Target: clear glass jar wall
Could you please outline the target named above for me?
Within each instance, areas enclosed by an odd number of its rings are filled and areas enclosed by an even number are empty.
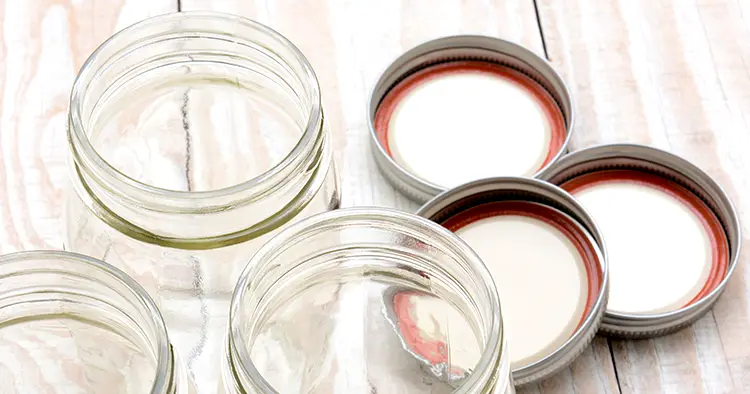
[[[349,208],[314,216],[287,228],[271,239],[251,260],[238,282],[232,302],[220,392],[257,394],[321,392],[332,393],[432,393],[501,394],[514,392],[497,293],[490,274],[479,258],[463,241],[437,224],[411,214],[380,208]]]
[[[71,184],[67,199],[66,248],[107,261],[123,270],[140,282],[159,304],[176,347],[201,391],[215,389],[204,387],[218,379],[218,363],[231,292],[246,261],[275,230],[299,218],[339,207],[339,193],[327,124],[324,119],[317,80],[307,60],[289,41],[270,29],[243,18],[220,14],[178,13],[147,20],[119,32],[97,49],[83,67],[73,87],[69,115],[69,136]]]
[[[184,370],[175,362],[163,320],[154,303],[144,289],[120,271],[103,262],[84,256],[67,252],[40,251],[16,253],[0,257],[0,355],[0,392],[28,393],[33,392],[58,393],[82,392],[124,394],[182,394],[191,392]]]

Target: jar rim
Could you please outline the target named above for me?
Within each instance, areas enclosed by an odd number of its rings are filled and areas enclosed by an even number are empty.
[[[386,224],[425,232],[466,259],[472,272],[481,282],[490,306],[489,323],[486,333],[484,348],[473,371],[456,390],[455,394],[468,394],[477,388],[492,384],[498,378],[497,369],[502,361],[507,355],[507,351],[499,297],[491,274],[478,255],[462,240],[438,224],[421,217],[391,208],[371,207],[355,207],[335,210],[311,216],[284,229],[262,246],[250,260],[242,272],[234,290],[229,313],[228,348],[230,360],[237,357],[244,375],[266,393],[278,393],[275,389],[267,382],[252,360],[246,340],[241,332],[240,322],[237,316],[240,312],[239,307],[253,280],[259,270],[269,263],[263,264],[290,240],[314,228],[319,230],[326,227],[346,225],[352,225],[357,222],[376,220]],[[231,362],[229,368],[234,368],[235,363]]]
[[[74,160],[77,166],[84,160],[88,167],[96,167],[97,175],[120,188],[148,194],[152,201],[163,201],[160,207],[170,206],[169,202],[177,200],[194,202],[201,206],[213,206],[212,201],[227,198],[268,183],[286,168],[295,163],[295,158],[316,142],[323,117],[319,82],[311,65],[302,52],[288,39],[270,27],[241,16],[219,12],[205,11],[189,11],[168,13],[148,18],[131,25],[112,35],[95,49],[82,66],[72,86],[68,119],[68,136],[73,152]],[[118,51],[125,50],[134,42],[123,38],[129,35],[138,37],[136,42],[175,32],[162,29],[152,36],[140,37],[139,32],[153,26],[183,20],[199,20],[206,19],[222,22],[233,23],[258,32],[277,43],[292,54],[291,60],[298,63],[302,70],[302,79],[306,82],[311,103],[306,125],[300,138],[284,158],[262,174],[233,185],[217,189],[200,191],[182,191],[163,188],[139,181],[127,175],[105,160],[93,146],[86,133],[82,118],[80,105],[89,83],[94,80],[99,69],[93,69],[95,62],[101,58],[103,52],[111,46],[122,46]],[[233,37],[236,41],[237,36],[227,31],[211,30],[206,28],[204,32]],[[105,67],[111,59],[104,59],[98,67]],[[195,29],[186,29],[180,32],[187,33]],[[124,44],[117,41],[124,40]]]
[[[27,269],[27,262],[37,260],[61,260],[101,272],[113,279],[130,291],[139,308],[143,309],[150,318],[155,330],[156,346],[156,364],[154,381],[151,387],[151,393],[169,393],[173,391],[175,386],[174,377],[174,359],[165,323],[155,303],[143,287],[138,284],[135,280],[119,269],[107,263],[85,255],[66,251],[44,250],[35,250],[10,253],[0,256],[0,270],[7,267],[15,268],[14,265],[20,265],[19,269],[11,269],[11,275]],[[71,270],[62,270],[55,268],[48,272],[56,273],[75,272]],[[7,276],[0,274],[0,280]]]

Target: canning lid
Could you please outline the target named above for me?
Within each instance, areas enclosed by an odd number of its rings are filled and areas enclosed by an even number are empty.
[[[498,287],[509,345],[513,378],[516,385],[522,385],[550,376],[574,360],[590,343],[596,333],[603,315],[608,292],[608,278],[605,248],[596,225],[583,208],[565,191],[549,183],[530,178],[514,177],[500,177],[474,181],[444,192],[420,208],[418,214],[442,225],[455,233],[472,247],[487,265]]]
[[[721,187],[704,172],[684,159],[664,151],[640,145],[617,144],[598,146],[569,154],[539,176],[569,191],[594,218],[607,242],[611,287],[609,301],[602,325],[602,332],[619,337],[648,337],[671,333],[690,324],[706,313],[717,300],[737,265],[741,241],[739,220],[732,203]]]
[[[445,190],[473,180],[496,176],[535,176],[564,153],[573,124],[573,112],[571,95],[562,79],[547,61],[521,46],[494,37],[462,35],[442,38],[424,43],[406,52],[388,67],[375,86],[368,105],[368,119],[374,154],[379,167],[386,177],[399,190],[417,201],[425,201]]]

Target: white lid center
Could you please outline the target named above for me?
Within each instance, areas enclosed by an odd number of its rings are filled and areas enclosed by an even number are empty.
[[[474,71],[460,71],[430,78],[414,87],[398,102],[390,118],[388,126],[388,143],[394,160],[421,179],[446,188],[453,187],[466,182],[486,177],[509,175],[517,176],[534,174],[544,163],[549,150],[552,129],[542,104],[533,93],[516,81],[486,72]]]
[[[516,369],[540,360],[562,345],[574,334],[585,311],[588,293],[588,283],[586,270],[583,259],[573,243],[564,233],[544,221],[519,215],[500,215],[479,220],[458,229],[454,232],[469,244],[486,263],[496,283],[500,297],[504,323],[508,334],[512,368]]]
[[[661,313],[679,309],[689,303],[701,290],[707,281],[712,263],[712,250],[709,235],[701,220],[687,205],[666,192],[650,186],[625,181],[603,183],[586,188],[574,193],[583,206],[589,211],[600,228],[607,246],[610,275],[610,295],[607,309],[614,312],[641,314]]]

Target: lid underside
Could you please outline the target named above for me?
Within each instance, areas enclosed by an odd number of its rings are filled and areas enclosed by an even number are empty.
[[[565,120],[556,103],[546,90],[529,77],[511,68],[484,61],[452,61],[433,65],[416,72],[400,82],[388,92],[379,106],[375,118],[375,128],[379,142],[394,161],[406,171],[424,182],[447,188],[477,179],[503,175],[531,176],[549,163],[559,152],[565,139]]]
[[[543,379],[555,373],[575,359],[588,345],[596,333],[603,314],[608,292],[608,275],[604,249],[599,232],[588,215],[569,194],[551,184],[530,178],[504,177],[478,180],[449,190],[431,200],[420,209],[418,214],[441,224],[461,237],[478,252],[493,273],[501,296],[504,318],[508,327],[509,345],[513,367],[514,383],[519,386]],[[535,310],[539,314],[523,321],[532,325],[514,330],[512,309],[519,306],[523,308],[524,300],[534,299],[520,315],[530,315],[535,301],[541,299],[551,300],[555,297],[572,297],[560,303],[569,311],[575,311],[578,302],[583,300],[584,306],[575,317],[570,314],[566,317],[573,322],[572,332],[567,331],[566,318],[554,319],[558,325],[552,330],[543,329],[547,343],[525,344],[528,354],[513,354],[514,338],[520,336],[519,332],[533,332],[539,323],[549,325],[551,310]],[[570,264],[568,269],[543,277],[561,267],[550,267],[548,262],[541,269],[522,272],[511,271],[511,275],[499,276],[492,268],[494,262],[509,263],[505,260],[495,259],[497,251],[516,253],[510,260],[538,262],[544,260],[544,251],[560,251],[567,259],[547,259]],[[516,242],[501,244],[513,230],[520,233],[528,230],[535,231],[552,242],[542,245],[528,243],[528,237],[515,237]],[[517,282],[524,291],[533,290],[520,298],[521,302],[510,304],[510,295],[502,293],[510,287],[504,280]],[[477,245],[476,225],[484,226],[492,231],[502,231],[505,236],[494,238],[481,233]],[[578,279],[572,280],[568,277],[560,282],[575,284],[570,288],[555,286],[553,276],[565,274]],[[555,293],[550,299],[548,289],[565,289],[561,294]],[[586,287],[577,292],[574,288],[582,284]],[[475,231],[468,240],[466,230]],[[518,266],[503,263],[502,268]],[[578,262],[583,266],[576,272]]]
[[[611,267],[612,301],[604,317],[601,329],[604,334],[627,338],[641,338],[668,334],[691,324],[706,313],[718,299],[737,265],[741,238],[738,219],[733,205],[722,188],[705,173],[684,159],[664,151],[642,145],[616,144],[588,148],[566,156],[544,171],[539,177],[572,192],[600,226],[608,251],[608,259]]]
[[[694,303],[707,295],[719,284],[726,274],[728,265],[728,252],[726,236],[718,220],[708,206],[687,190],[673,182],[653,174],[632,170],[605,170],[584,174],[566,182],[560,186],[573,194],[594,217],[601,229],[608,245],[611,287],[607,310],[611,312],[644,315],[673,312]]]
[[[536,176],[564,153],[574,123],[571,97],[562,79],[547,61],[521,46],[494,37],[461,35],[446,37],[424,43],[408,51],[393,62],[380,77],[370,97],[368,116],[373,151],[378,167],[389,182],[397,189],[414,200],[424,202],[449,188],[471,180],[495,176],[515,175]]]
[[[479,205],[460,212],[440,223],[461,237],[482,257],[493,275],[500,293],[511,350],[512,369],[518,370],[541,360],[560,349],[581,326],[592,311],[601,287],[601,272],[596,248],[590,239],[574,221],[560,212],[540,204],[523,201],[502,201]]]

